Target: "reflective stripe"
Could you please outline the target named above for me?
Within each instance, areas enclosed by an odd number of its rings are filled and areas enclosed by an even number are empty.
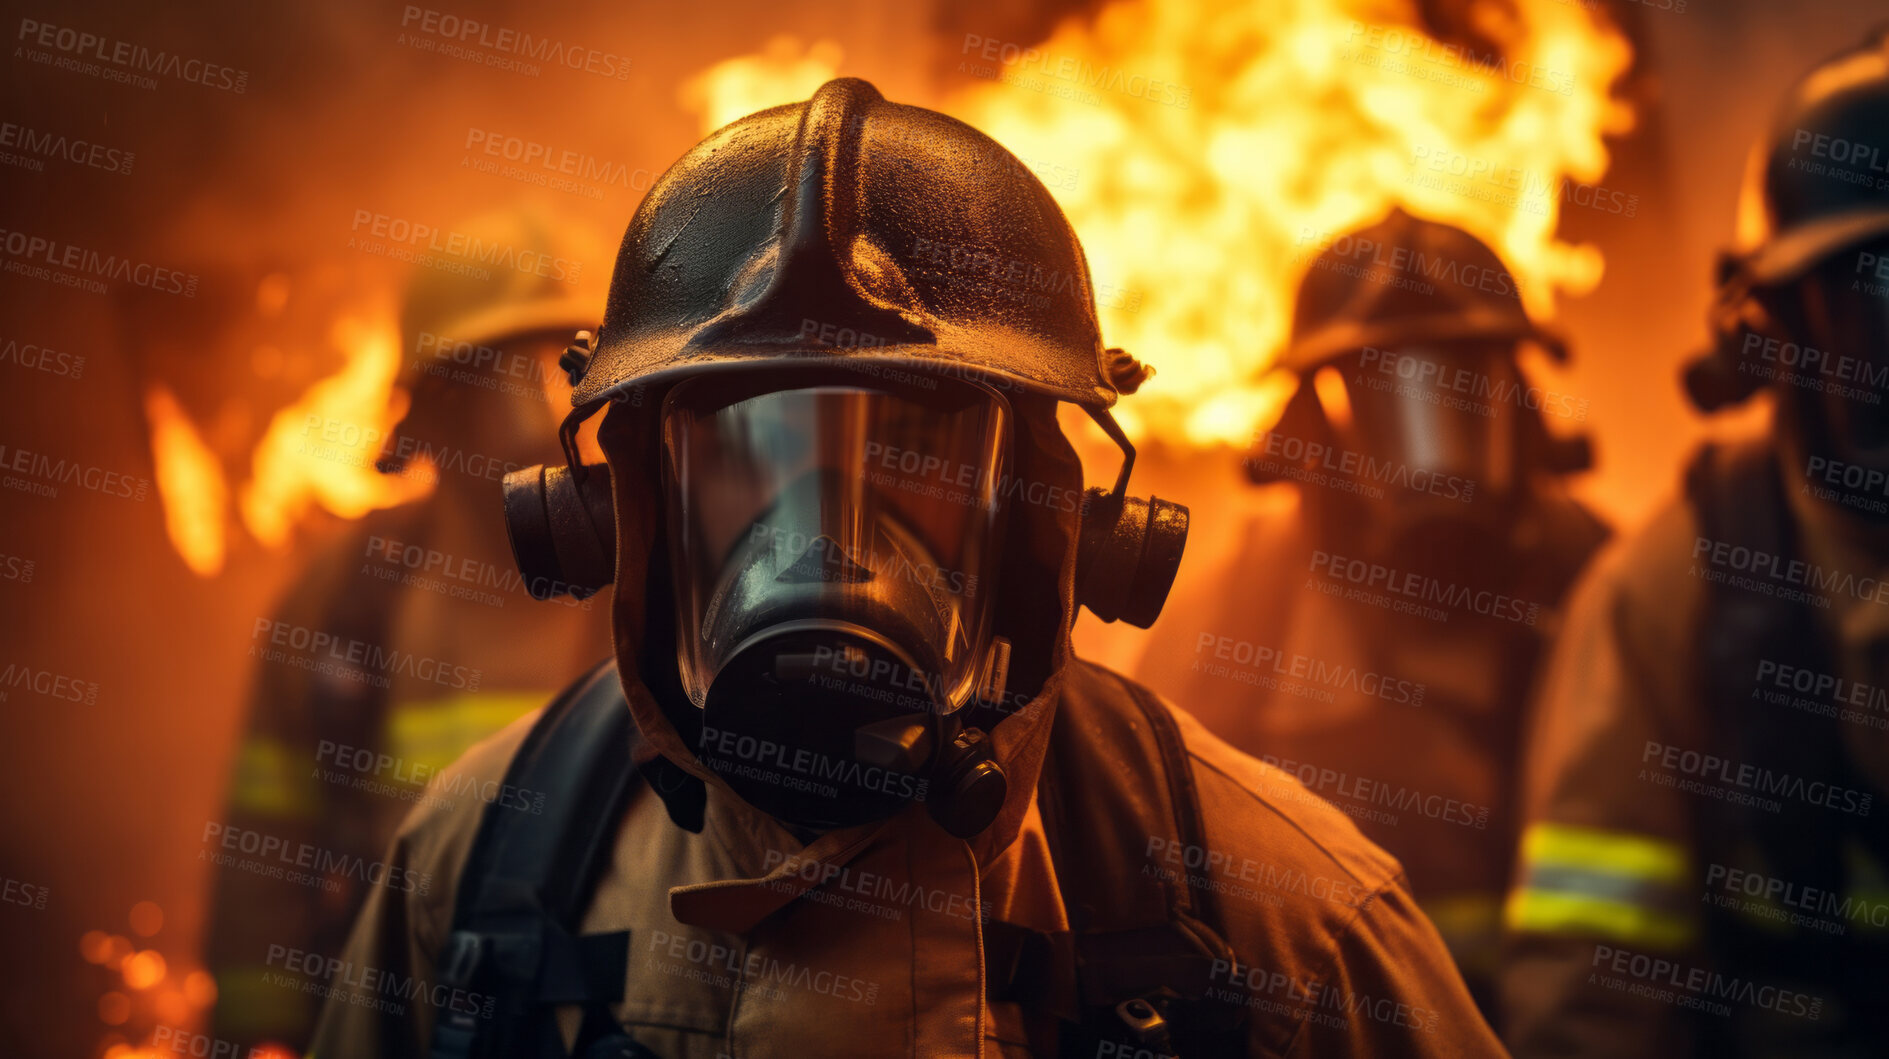
[[[1670,949],[1687,945],[1696,934],[1695,911],[1684,893],[1689,875],[1687,852],[1680,844],[1639,834],[1539,823],[1528,826],[1521,842],[1521,879],[1504,907],[1504,921],[1509,931],[1594,936],[1645,947]]]
[[[1548,823],[1535,823],[1526,828],[1521,845],[1521,858],[1525,866],[1549,865],[1588,869],[1641,879],[1683,885],[1688,875],[1686,849],[1677,843],[1640,834],[1610,831]]]
[[[251,736],[240,745],[237,753],[230,794],[231,804],[236,810],[246,813],[283,819],[312,819],[317,808],[309,774],[300,771],[286,745],[277,739],[265,736]]]
[[[402,762],[408,770],[423,769],[425,774],[435,773],[459,758],[469,747],[505,727],[521,716],[551,700],[553,691],[511,689],[396,704],[387,717],[388,752]]]

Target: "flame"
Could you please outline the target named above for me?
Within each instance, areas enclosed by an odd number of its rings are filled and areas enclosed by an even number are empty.
[[[406,410],[407,395],[395,385],[400,366],[400,338],[395,316],[389,307],[343,316],[332,326],[331,341],[347,358],[340,370],[312,385],[297,401],[278,412],[254,450],[252,476],[242,489],[240,506],[244,524],[256,539],[271,547],[282,547],[294,526],[316,505],[343,518],[358,518],[369,511],[408,502],[429,493],[434,479],[425,473],[382,474],[375,468],[379,453]]]
[[[842,47],[830,40],[821,40],[805,47],[793,35],[781,35],[771,38],[760,53],[723,60],[699,72],[681,85],[676,98],[684,109],[699,116],[703,135],[752,113],[778,105],[802,101],[810,97],[819,86],[836,75],[842,58]]]
[[[193,572],[203,577],[214,577],[222,568],[226,550],[225,531],[230,492],[220,462],[169,390],[157,383],[146,392],[145,409],[151,427],[156,479],[165,514],[166,530],[176,550]]]
[[[78,949],[86,962],[103,966],[115,976],[100,993],[95,1004],[99,1021],[114,1029],[106,1033],[93,1050],[104,1059],[153,1059],[174,1053],[153,1043],[160,1028],[167,1027],[174,1033],[196,1033],[203,1015],[217,998],[213,979],[207,971],[167,958],[156,948],[136,949],[125,936],[92,929],[81,936]],[[134,933],[148,937],[162,932],[165,918],[163,909],[153,901],[142,901],[132,907],[129,917]]]
[[[1556,238],[1566,179],[1589,184],[1602,178],[1610,158],[1602,137],[1630,129],[1632,110],[1609,94],[1632,55],[1622,35],[1581,4],[1536,0],[1473,7],[1473,29],[1500,48],[1447,46],[1423,33],[1412,0],[1295,0],[1230,6],[1213,0],[1118,0],[1090,21],[1068,20],[1041,44],[1011,45],[965,37],[958,76],[984,79],[960,90],[947,109],[1002,142],[1045,179],[1082,238],[1097,288],[1105,337],[1159,367],[1160,375],[1118,417],[1132,434],[1153,430],[1198,445],[1241,441],[1285,396],[1279,380],[1261,378],[1286,341],[1297,283],[1317,251],[1306,233],[1332,238],[1380,219],[1393,206],[1465,229],[1493,247],[1511,269],[1531,314],[1551,316],[1557,292],[1584,294],[1600,280],[1599,250]],[[1459,164],[1501,174],[1523,186],[1453,177]],[[1441,173],[1417,162],[1448,158]]]

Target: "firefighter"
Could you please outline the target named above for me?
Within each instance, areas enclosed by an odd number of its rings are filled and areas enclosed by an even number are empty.
[[[300,882],[235,869],[215,872],[207,957],[219,987],[215,1034],[246,1047],[272,1042],[297,1049],[307,1041],[320,998],[269,987],[267,957],[272,945],[328,952],[341,946],[398,823],[418,799],[481,804],[481,791],[441,786],[438,772],[474,743],[528,712],[609,648],[606,609],[590,600],[551,608],[537,604],[511,564],[503,522],[493,512],[503,472],[557,453],[546,441],[567,385],[556,363],[574,331],[585,323],[584,304],[554,278],[507,268],[480,277],[461,270],[415,269],[402,307],[404,418],[375,449],[382,472],[434,482],[426,499],[372,512],[317,557],[255,634],[258,651],[285,650],[285,658],[257,662],[249,714],[211,852],[240,851],[273,839],[294,852]],[[503,213],[474,218],[458,227],[495,246],[541,246],[548,229],[531,214]],[[294,650],[322,634],[333,647],[315,653]],[[302,662],[335,663],[318,673]]]
[[[1259,507],[1229,565],[1195,571],[1184,598],[1155,629],[1137,676],[1193,709],[1205,725],[1243,751],[1279,765],[1353,817],[1366,835],[1396,857],[1486,1012],[1492,995],[1501,904],[1514,848],[1513,763],[1534,672],[1567,585],[1605,534],[1600,522],[1567,495],[1562,475],[1585,462],[1581,443],[1550,438],[1543,419],[1580,420],[1586,405],[1561,391],[1532,384],[1517,359],[1525,342],[1565,359],[1564,345],[1525,313],[1514,281],[1493,251],[1467,233],[1396,209],[1382,221],[1323,243],[1299,289],[1290,344],[1279,364],[1297,383],[1279,422],[1257,436],[1243,464],[1250,478],[1288,491]]]
[[[1794,87],[1749,167],[1737,247],[1723,259],[1711,318],[1716,346],[1687,369],[1687,392],[1707,412],[1765,393],[1773,407],[1769,428],[1753,439],[1708,443],[1690,462],[1682,495],[1635,535],[1606,551],[1575,592],[1566,631],[1547,669],[1538,721],[1528,746],[1524,836],[1508,905],[1502,992],[1507,1038],[1519,1055],[1878,1055],[1889,1036],[1889,932],[1882,871],[1889,845],[1878,795],[1889,775],[1885,571],[1889,418],[1881,404],[1889,374],[1889,307],[1879,263],[1889,259],[1889,37],[1881,34],[1817,67]]]
[[[290,980],[333,990],[311,1052],[316,1056],[979,1055],[1502,1054],[1393,862],[1329,807],[1282,781],[1137,685],[1070,653],[1076,606],[1147,626],[1171,585],[1186,527],[1184,508],[1127,494],[1133,453],[1107,408],[1148,374],[1130,354],[1102,347],[1080,244],[1045,188],[987,137],[939,113],[887,102],[865,81],[843,79],[714,133],[667,171],[629,222],[595,353],[568,361],[580,379],[564,434],[600,410],[607,468],[571,466],[520,474],[506,503],[521,561],[585,586],[613,579],[616,657],[545,709],[475,748],[454,769],[520,793],[513,808],[478,813],[422,807],[401,828],[390,861],[435,881],[431,891],[378,887],[343,954],[281,955]],[[1054,414],[1062,401],[1081,406],[1125,449],[1113,487],[1090,488]]]

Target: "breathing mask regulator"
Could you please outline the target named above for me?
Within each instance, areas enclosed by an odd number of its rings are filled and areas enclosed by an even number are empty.
[[[967,378],[925,377],[916,385],[864,384],[858,370],[705,372],[674,384],[661,401],[662,476],[681,686],[702,718],[696,756],[747,801],[786,822],[817,831],[882,819],[920,800],[943,829],[964,838],[984,830],[1004,805],[1008,780],[983,731],[965,722],[975,705],[1005,705],[1011,644],[995,632],[1000,562],[1015,473],[1015,412],[998,388]],[[1178,569],[1189,522],[1185,506],[1125,494],[1134,450],[1105,410],[1096,419],[1124,448],[1125,462],[1114,489],[1088,489],[1082,506],[1077,568],[1078,601],[1102,617],[1146,627],[1157,617]],[[506,519],[516,560],[534,596],[591,595],[612,581],[613,501],[606,467],[516,470],[504,482]]]

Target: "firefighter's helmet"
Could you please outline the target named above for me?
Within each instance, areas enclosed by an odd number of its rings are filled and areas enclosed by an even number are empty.
[[[1889,27],[1884,27],[1860,45],[1818,65],[1789,91],[1777,120],[1751,154],[1740,199],[1735,247],[1720,256],[1717,294],[1709,318],[1715,347],[1688,365],[1685,378],[1688,393],[1699,407],[1708,411],[1743,400],[1765,385],[1763,373],[1739,371],[1744,337],[1775,328],[1759,296],[1765,291],[1792,285],[1829,257],[1889,235]]]

